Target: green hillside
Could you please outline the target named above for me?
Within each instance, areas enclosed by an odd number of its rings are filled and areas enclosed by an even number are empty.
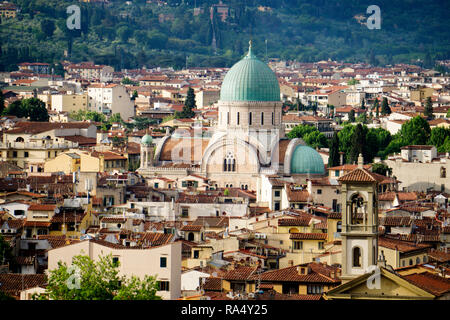
[[[431,68],[435,59],[450,59],[450,1],[428,0],[369,1],[363,0],[329,1],[321,0],[223,0],[229,7],[229,16],[225,21],[221,21],[220,15],[214,10],[212,22],[210,18],[210,7],[219,1],[199,0],[167,0],[168,4],[159,6],[155,1],[112,1],[108,4],[50,0],[12,0],[21,10],[15,19],[2,18],[0,30],[0,70],[15,70],[17,63],[28,61],[56,63],[64,59],[75,61],[92,60],[96,63],[113,65],[114,69],[163,66],[171,66],[177,68],[187,66],[231,66],[246,50],[251,37],[257,54],[261,59],[266,57],[266,39],[268,57],[310,62],[329,58],[349,62],[365,61],[377,65],[396,63],[421,63]],[[359,23],[355,16],[369,16],[365,11],[371,3],[381,7],[381,30],[369,30],[366,25]],[[74,3],[81,7],[81,30],[69,31],[66,26],[66,8]],[[194,16],[194,8],[203,9],[203,13]],[[216,40],[217,50],[212,47],[213,33]],[[270,7],[267,11],[258,10],[259,6]],[[56,65],[56,71],[61,73],[61,68]]]

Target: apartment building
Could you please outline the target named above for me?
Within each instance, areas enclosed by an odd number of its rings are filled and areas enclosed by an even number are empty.
[[[103,113],[107,115],[111,115],[116,113],[120,114],[123,120],[127,120],[135,115],[135,107],[133,102],[131,99],[129,94],[124,86],[115,84],[103,85],[105,84],[92,84],[88,89],[89,102],[88,109],[92,111]]]

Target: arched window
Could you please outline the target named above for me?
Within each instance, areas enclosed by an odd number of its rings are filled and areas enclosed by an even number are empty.
[[[423,256],[423,262],[426,263],[427,261],[427,256]]]
[[[188,241],[194,241],[194,233],[190,232],[188,235]]]
[[[413,260],[411,259],[409,259],[409,265],[413,265]]]
[[[241,124],[240,123],[240,114],[241,113],[237,112],[237,125]]]
[[[261,112],[261,125],[264,125],[264,112]]]
[[[17,142],[24,142],[24,138],[23,137],[19,137],[14,141]]]
[[[363,198],[359,193],[355,194],[351,197],[351,224],[354,225],[362,224],[364,220],[365,210],[364,198]]]
[[[230,124],[230,115],[228,111],[227,114],[227,124]]]
[[[361,249],[358,247],[354,247],[353,250],[353,267],[361,267]]]
[[[289,231],[289,233],[299,233],[299,232],[298,228],[297,228],[293,227],[295,228],[290,228]]]
[[[249,125],[252,125],[252,112],[249,112]]]
[[[417,257],[416,260],[416,264],[420,264],[421,263],[420,258],[421,257]]]
[[[236,161],[234,158],[233,154],[231,153],[232,152],[228,153],[223,163],[223,171],[231,172],[232,171],[236,171]]]

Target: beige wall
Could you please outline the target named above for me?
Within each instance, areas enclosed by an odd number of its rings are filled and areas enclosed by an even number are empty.
[[[69,112],[81,110],[88,110],[88,94],[61,94],[59,95],[52,95],[51,100],[51,106],[53,110],[60,112]]]
[[[171,292],[159,291],[156,293],[166,299],[178,299],[181,295],[181,242],[177,242],[162,246],[146,249],[115,249],[100,245],[90,241],[82,241],[82,242],[54,249],[48,251],[48,270],[54,270],[57,266],[59,260],[69,265],[72,261],[72,258],[77,255],[87,255],[95,261],[99,261],[99,257],[110,254],[114,257],[118,257],[120,263],[119,270],[119,274],[129,277],[133,275],[143,278],[145,275],[156,276],[158,280],[165,281],[170,281],[169,287]],[[160,257],[167,257],[167,268],[160,268]]]
[[[44,172],[63,172],[66,174],[70,174],[77,171],[79,169],[80,165],[79,160],[81,159],[75,159],[65,154],[62,154],[51,160],[46,161],[44,165]]]
[[[392,168],[392,175],[396,177],[400,182],[399,187],[400,191],[404,188],[409,191],[425,191],[429,188],[432,188],[437,191],[441,191],[441,186],[444,185],[444,192],[450,193],[450,159],[445,159],[444,162],[423,163],[413,162],[408,162],[389,160],[384,160],[385,164]],[[445,178],[441,178],[440,174],[441,172],[441,167],[445,167],[447,176]]]

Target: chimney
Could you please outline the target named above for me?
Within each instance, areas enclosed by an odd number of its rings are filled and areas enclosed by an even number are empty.
[[[358,157],[358,167],[359,169],[363,169],[363,160],[364,162],[362,154],[360,153]]]

